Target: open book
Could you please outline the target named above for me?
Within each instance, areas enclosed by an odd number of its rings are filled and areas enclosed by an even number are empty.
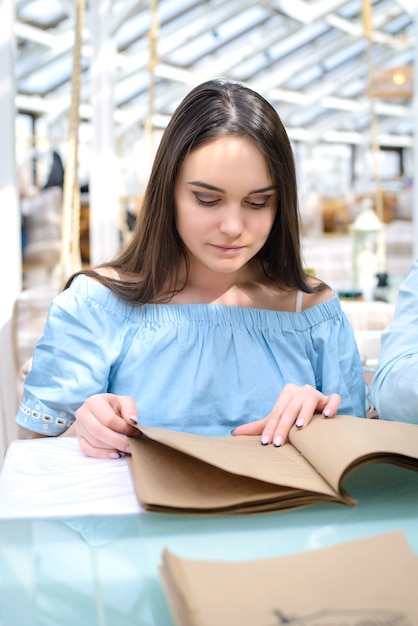
[[[135,491],[140,504],[147,510],[176,513],[244,513],[284,509],[321,502],[336,502],[353,505],[357,502],[343,489],[343,483],[348,474],[364,464],[380,462],[393,463],[418,472],[418,425],[344,416],[327,419],[316,415],[309,426],[301,430],[293,426],[289,435],[289,442],[278,448],[260,445],[260,436],[234,436],[214,438],[171,430],[141,426],[142,437],[129,439],[132,453],[128,461]]]
[[[202,561],[179,558],[168,550],[164,551],[160,575],[171,612],[178,626],[272,626],[276,625],[311,626],[410,626],[418,624],[418,559],[401,531],[396,531],[301,553],[267,559],[240,562]]]

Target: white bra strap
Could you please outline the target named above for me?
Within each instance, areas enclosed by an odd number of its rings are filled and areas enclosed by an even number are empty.
[[[297,290],[296,295],[295,312],[301,312],[302,310],[303,292],[299,290]]]

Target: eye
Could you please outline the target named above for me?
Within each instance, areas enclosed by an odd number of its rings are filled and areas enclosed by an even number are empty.
[[[209,194],[198,192],[193,192],[194,195],[198,204],[200,205],[209,207],[214,206],[219,202],[219,198]]]
[[[255,209],[259,209],[267,207],[272,197],[272,195],[262,195],[264,196],[255,197],[251,197],[247,199],[247,204],[251,207]]]

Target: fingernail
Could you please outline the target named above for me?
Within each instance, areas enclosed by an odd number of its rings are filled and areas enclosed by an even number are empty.
[[[280,447],[282,444],[283,439],[281,435],[278,435],[274,440],[274,446],[276,447]]]
[[[125,456],[124,453],[120,452],[110,452],[109,454],[109,458],[113,459],[117,459],[121,458]]]
[[[129,445],[127,447],[126,445],[125,451],[126,453],[131,454],[131,449]]]
[[[330,409],[328,408],[326,408],[323,412],[323,416],[325,417],[329,417],[331,413]]]
[[[263,446],[268,444],[269,442],[269,436],[267,435],[263,435],[261,438],[261,443]]]
[[[130,415],[129,417],[129,421],[130,420],[132,424],[136,425],[138,424],[138,420],[136,416],[134,415]]]
[[[301,428],[304,424],[304,419],[302,418],[298,418],[296,421],[295,425],[297,428]]]
[[[231,433],[229,434],[234,435],[235,431],[235,429],[231,430]]]

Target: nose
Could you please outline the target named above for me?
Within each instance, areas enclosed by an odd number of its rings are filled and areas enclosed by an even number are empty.
[[[222,213],[221,220],[219,228],[221,233],[230,237],[236,238],[242,233],[243,229],[243,218],[241,212],[241,207],[237,206],[228,205]]]

